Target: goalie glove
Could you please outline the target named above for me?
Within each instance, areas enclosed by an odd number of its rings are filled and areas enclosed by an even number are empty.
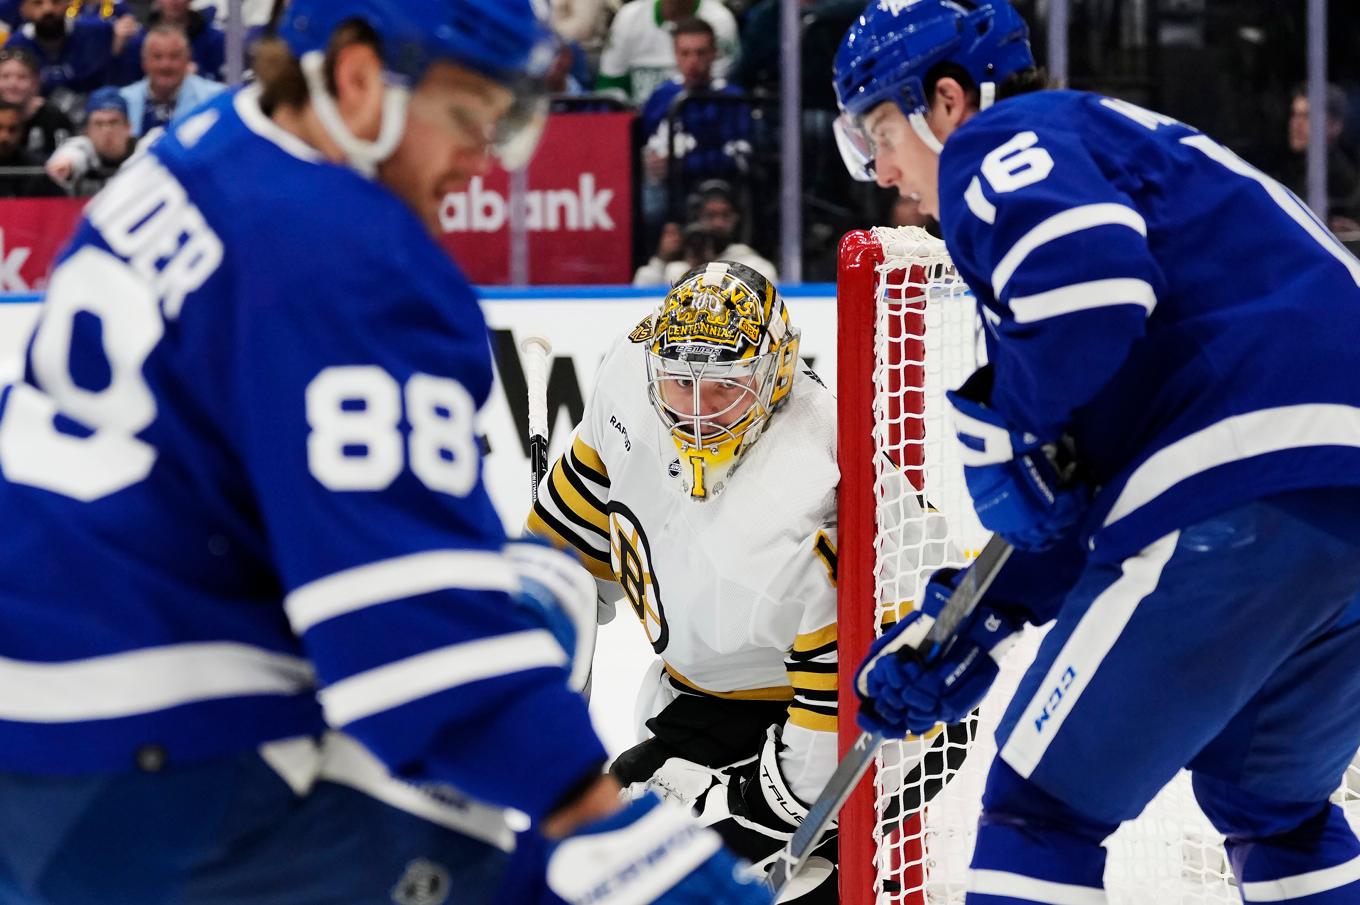
[[[571,905],[768,905],[773,899],[763,882],[723,845],[718,833],[699,824],[682,806],[661,803],[655,795],[647,795],[611,816],[583,828],[554,846],[548,857],[547,883],[551,891]]]
[[[946,394],[954,410],[953,420],[968,491],[980,522],[1022,551],[1040,551],[1052,546],[1077,523],[1086,508],[1087,495],[1083,488],[1065,485],[1056,463],[1059,448],[1057,442],[1011,427],[988,403],[994,370],[988,365],[979,370],[958,390]]]
[[[503,551],[519,576],[520,589],[512,597],[519,608],[551,633],[567,654],[570,661],[569,687],[578,692],[583,690],[590,675],[596,638],[597,592],[595,580],[573,557],[544,543],[527,540],[505,544]]]

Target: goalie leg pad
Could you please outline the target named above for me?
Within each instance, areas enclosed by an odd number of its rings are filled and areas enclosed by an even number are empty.
[[[1226,836],[1225,845],[1245,902],[1282,902],[1315,905],[1339,905],[1360,901],[1360,844],[1340,808],[1328,802],[1283,802],[1266,798],[1198,772],[1192,778],[1197,801],[1214,826]]]
[[[1100,843],[1119,826],[1085,816],[1039,789],[998,759],[989,773],[973,858],[967,880],[968,905],[1032,905],[1036,903],[1080,903],[1084,905],[1101,905],[1107,901],[1102,887],[1106,852]]]
[[[752,861],[757,869],[766,870],[784,847],[807,814],[807,806],[793,794],[779,766],[780,727],[770,726],[759,756],[725,768],[726,787],[716,786],[703,798],[700,821],[713,827],[733,850]],[[809,860],[809,866],[788,888],[780,901],[800,905],[834,905],[838,886],[836,829],[834,823]]]

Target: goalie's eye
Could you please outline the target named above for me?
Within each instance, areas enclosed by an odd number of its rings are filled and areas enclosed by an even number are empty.
[[[694,385],[694,380],[687,378],[678,378],[676,382],[679,388],[687,390],[691,389]]]

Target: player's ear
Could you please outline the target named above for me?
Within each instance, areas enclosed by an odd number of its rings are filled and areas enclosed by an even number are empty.
[[[366,42],[351,42],[334,51],[334,61],[331,79],[338,109],[348,128],[355,137],[371,141],[377,138],[381,126],[386,85],[383,75],[382,62],[377,50]]]
[[[962,124],[977,108],[973,95],[953,77],[946,76],[939,79],[935,86],[931,112],[936,120],[937,125],[945,127],[946,135]]]

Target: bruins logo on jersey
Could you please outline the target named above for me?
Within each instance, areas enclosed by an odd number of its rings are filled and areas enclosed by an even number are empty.
[[[659,584],[652,569],[652,561],[649,543],[641,523],[628,507],[612,500],[608,505],[612,570],[635,614],[643,625],[649,642],[658,655],[668,647],[669,629],[665,616]]]

